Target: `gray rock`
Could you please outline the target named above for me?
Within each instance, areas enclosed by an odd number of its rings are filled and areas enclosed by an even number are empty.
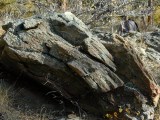
[[[14,73],[18,75],[21,71],[25,73],[29,76],[35,79],[42,84],[58,91],[65,97],[70,100],[74,98],[82,99],[81,96],[86,96],[96,90],[96,94],[110,91],[119,87],[123,86],[123,81],[111,70],[116,70],[113,61],[112,55],[108,51],[98,40],[96,37],[94,38],[88,28],[77,18],[73,14],[69,13],[61,14],[56,13],[52,15],[39,18],[33,18],[16,22],[12,22],[12,26],[10,27],[1,41],[3,51],[1,55],[1,61],[8,69],[12,68]],[[98,113],[103,113],[104,111],[97,107],[99,109],[95,110]],[[94,111],[88,107],[84,107],[90,111]],[[96,95],[92,95],[91,97],[96,97]],[[101,104],[98,99],[97,103]],[[85,105],[85,101],[81,102],[83,103]],[[97,106],[103,106],[102,104]]]
[[[160,32],[156,31],[151,33],[147,33],[144,35],[144,39],[147,45],[151,48],[152,48],[157,51],[160,52]]]
[[[102,44],[99,38],[92,33],[82,21],[77,18],[71,13],[68,12],[63,14],[55,13],[51,15],[49,14],[45,16],[30,18],[26,20],[19,20],[11,22],[11,26],[6,29],[6,34],[0,38],[0,48],[1,52],[0,57],[0,62],[5,65],[6,68],[16,74],[22,72],[49,88],[56,90],[63,96],[74,103],[77,101],[79,106],[88,111],[97,114],[105,114],[108,112],[117,110],[119,105],[131,104],[131,106],[135,106],[135,100],[139,107],[142,103],[146,103],[150,100],[154,103],[154,98],[158,94],[154,92],[157,87],[151,74],[146,69],[139,57],[132,46],[126,45],[124,41],[119,39],[113,44]],[[129,85],[130,90],[124,89],[125,85]],[[142,101],[139,96],[145,98],[146,102]],[[150,84],[154,85],[155,89],[151,88]],[[139,109],[143,109],[140,106]]]
[[[141,33],[137,33],[131,36],[127,36],[126,39],[127,40],[135,47],[136,50],[137,48],[137,53],[140,54],[142,60],[148,70],[152,73],[156,80],[159,85],[160,85],[160,76],[158,71],[160,70],[160,33],[159,28],[158,30],[151,32]]]
[[[150,64],[148,64],[150,68],[149,67],[150,71],[152,71],[159,85],[160,85],[160,75],[158,71],[160,71],[160,31],[153,31],[155,32],[146,33],[144,36],[144,40],[147,46],[146,50],[147,56],[145,57],[149,58]]]
[[[145,119],[146,120],[150,120],[154,119],[154,108],[145,104],[142,104],[143,115]]]

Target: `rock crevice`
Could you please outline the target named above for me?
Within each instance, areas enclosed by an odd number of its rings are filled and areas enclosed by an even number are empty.
[[[117,110],[119,105],[124,104],[130,104],[134,106],[133,100],[141,101],[146,100],[145,105],[150,99],[153,103],[155,97],[159,97],[159,93],[155,92],[158,88],[151,74],[147,70],[132,46],[127,43],[124,39],[117,36],[113,41],[114,44],[108,44],[108,42],[102,41],[88,29],[83,22],[70,13],[68,12],[63,14],[55,13],[51,15],[43,16],[40,18],[35,17],[24,20],[17,20],[10,23],[10,26],[4,25],[6,29],[6,33],[1,37],[0,46],[1,53],[0,62],[5,65],[8,69],[13,68],[12,72],[18,74],[21,70],[27,75],[31,77],[40,83],[52,89],[55,89],[68,99],[73,100],[77,99],[81,107],[84,109],[97,114],[104,114],[107,112]],[[137,100],[136,93],[132,96],[128,96],[129,92],[125,86],[138,90],[141,95],[145,98],[141,100]],[[129,102],[121,101],[121,99],[126,99],[129,98]],[[136,109],[142,109],[141,107]]]

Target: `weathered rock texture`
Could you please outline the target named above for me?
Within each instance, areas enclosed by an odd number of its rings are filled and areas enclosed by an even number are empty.
[[[153,114],[151,109],[143,109],[142,106],[149,102],[151,107],[155,100],[155,98],[159,98],[158,88],[153,77],[147,70],[131,45],[126,43],[122,38],[115,38],[115,44],[109,44],[106,42],[103,43],[99,38],[93,35],[83,22],[67,11],[65,14],[61,14],[55,13],[56,14],[40,17],[31,18],[24,20],[18,20],[3,26],[3,29],[7,31],[1,38],[0,44],[1,50],[1,63],[5,65],[10,70],[16,74],[22,73],[22,72],[33,78],[43,85],[47,86],[51,89],[55,89],[61,93],[66,98],[70,100],[74,103],[77,103],[84,109],[97,114],[104,114],[118,110],[118,106],[124,106],[128,104],[132,106],[138,110],[142,110],[142,116],[149,117],[151,115],[143,115],[147,111]],[[140,105],[136,107],[135,104]]]
[[[115,58],[114,59],[117,66],[121,66],[122,70],[119,70],[117,69],[118,72],[123,73],[123,76],[121,78],[129,75],[130,74],[126,71],[123,70],[125,70],[125,66],[124,69],[121,65],[125,64],[124,63],[129,66],[132,64],[133,60],[130,61],[129,55],[126,54],[129,54],[123,51],[125,47],[130,54],[130,50],[132,50],[132,52],[131,52],[133,56],[138,55],[138,61],[136,60],[141,67],[142,68],[144,68],[145,67],[150,75],[149,76],[156,79],[157,80],[154,80],[155,83],[160,85],[160,77],[159,73],[160,67],[160,63],[159,59],[160,55],[158,50],[156,48],[160,47],[158,43],[159,41],[160,36],[159,35],[160,31],[149,32],[142,34],[141,33],[131,34],[123,38],[117,35],[106,33],[99,31],[94,31],[94,32],[101,40],[101,41],[106,47],[109,51]],[[154,103],[156,104],[158,103],[159,95],[156,97],[154,97]],[[158,87],[156,90],[155,88],[155,93],[160,93],[160,89]],[[135,65],[133,65],[132,68],[126,68],[129,69],[135,69]],[[151,89],[156,87],[152,84],[149,85],[151,85]],[[132,76],[136,76],[140,73],[134,73],[136,74]],[[139,83],[140,86],[144,84],[145,83]],[[120,46],[124,46],[122,45],[126,46],[123,48]],[[151,53],[150,49],[153,49]],[[123,62],[120,62],[122,58]],[[129,84],[125,84],[124,86],[128,85]],[[121,56],[117,57],[116,56],[120,55]],[[131,81],[133,80],[132,78]],[[125,74],[126,72],[126,76]]]
[[[144,57],[148,58],[144,60],[147,61],[149,62],[147,64],[151,66],[147,67],[151,69],[149,70],[152,71],[159,85],[160,85],[160,73],[159,75],[160,67],[160,31],[153,31],[155,32],[147,33],[144,35],[144,42],[145,42],[147,46],[146,47],[146,56]]]
[[[125,36],[125,41],[128,41],[135,50],[137,55],[138,53],[139,55],[139,56],[142,61],[144,65],[151,74],[152,72],[152,74],[160,86],[160,73],[159,75],[160,67],[160,30],[157,30],[152,32],[140,33],[132,34],[126,37]]]

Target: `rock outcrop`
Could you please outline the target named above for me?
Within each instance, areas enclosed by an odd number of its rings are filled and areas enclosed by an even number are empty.
[[[145,69],[146,67],[151,74],[152,72],[152,74],[156,80],[159,85],[160,85],[160,77],[159,73],[160,69],[160,30],[158,30],[160,29],[156,30],[152,32],[140,33],[132,34],[130,35],[125,37],[125,41],[128,41],[131,45],[131,46],[135,48],[136,53],[139,54],[141,60],[142,60],[145,67]]]
[[[144,36],[144,40],[147,46],[146,47],[146,54],[145,59],[146,57],[145,61],[149,61],[145,64],[150,65],[147,67],[151,70],[149,71],[152,71],[159,85],[160,85],[160,73],[159,75],[160,67],[160,31],[153,31],[155,32],[146,33]]]
[[[123,40],[123,38],[117,37],[114,40],[114,44],[111,44],[105,41],[103,42],[86,27],[83,22],[67,11],[65,14],[53,13],[55,14],[39,17],[35,17],[24,20],[17,20],[4,25],[3,28],[6,32],[1,38],[0,45],[1,54],[0,59],[1,63],[4,64],[7,69],[16,74],[24,73],[44,85],[51,89],[55,89],[67,99],[78,105],[88,111],[97,114],[104,114],[118,110],[121,105],[124,109],[129,106],[131,112],[133,108],[138,111],[142,111],[139,115],[148,119],[153,118],[152,116],[154,113],[153,104],[156,104],[155,98],[159,99],[158,87],[152,75],[145,67],[139,56],[131,45]],[[135,116],[133,111],[128,118],[134,116]],[[147,115],[144,113],[148,112]]]

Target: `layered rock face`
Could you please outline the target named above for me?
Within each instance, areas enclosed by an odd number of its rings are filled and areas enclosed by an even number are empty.
[[[159,85],[160,85],[160,73],[159,75],[160,67],[160,30],[155,31],[150,33],[148,33],[144,36],[144,40],[147,46],[146,47],[146,55],[144,56],[147,56],[149,62],[147,64],[149,65],[150,71],[152,71]],[[145,61],[147,61],[146,59]]]
[[[159,73],[160,69],[160,48],[159,50],[160,46],[160,30],[158,29],[156,30],[151,32],[139,33],[131,34],[125,37],[124,36],[125,41],[129,42],[130,43],[132,47],[134,47],[136,54],[138,54],[144,65],[151,74],[152,72],[152,74],[156,80],[159,85],[160,85],[160,77]],[[112,41],[113,37],[112,38],[110,37]]]
[[[110,42],[102,41],[87,28],[82,21],[69,12],[63,14],[55,13],[54,14],[40,17],[35,17],[24,20],[17,20],[2,26],[6,33],[1,36],[0,46],[1,54],[0,58],[1,63],[5,65],[7,69],[16,74],[24,73],[52,90],[56,90],[69,100],[83,108],[83,109],[96,114],[104,114],[116,111],[123,106],[124,110],[128,105],[133,114],[127,115],[127,112],[125,117],[132,118],[134,115],[134,111],[141,111],[140,115],[135,117],[143,117],[147,119],[152,119],[154,112],[153,105],[156,104],[159,98],[158,87],[152,74],[146,69],[138,55],[132,46],[125,41],[120,36],[115,36],[114,44],[110,44]]]

